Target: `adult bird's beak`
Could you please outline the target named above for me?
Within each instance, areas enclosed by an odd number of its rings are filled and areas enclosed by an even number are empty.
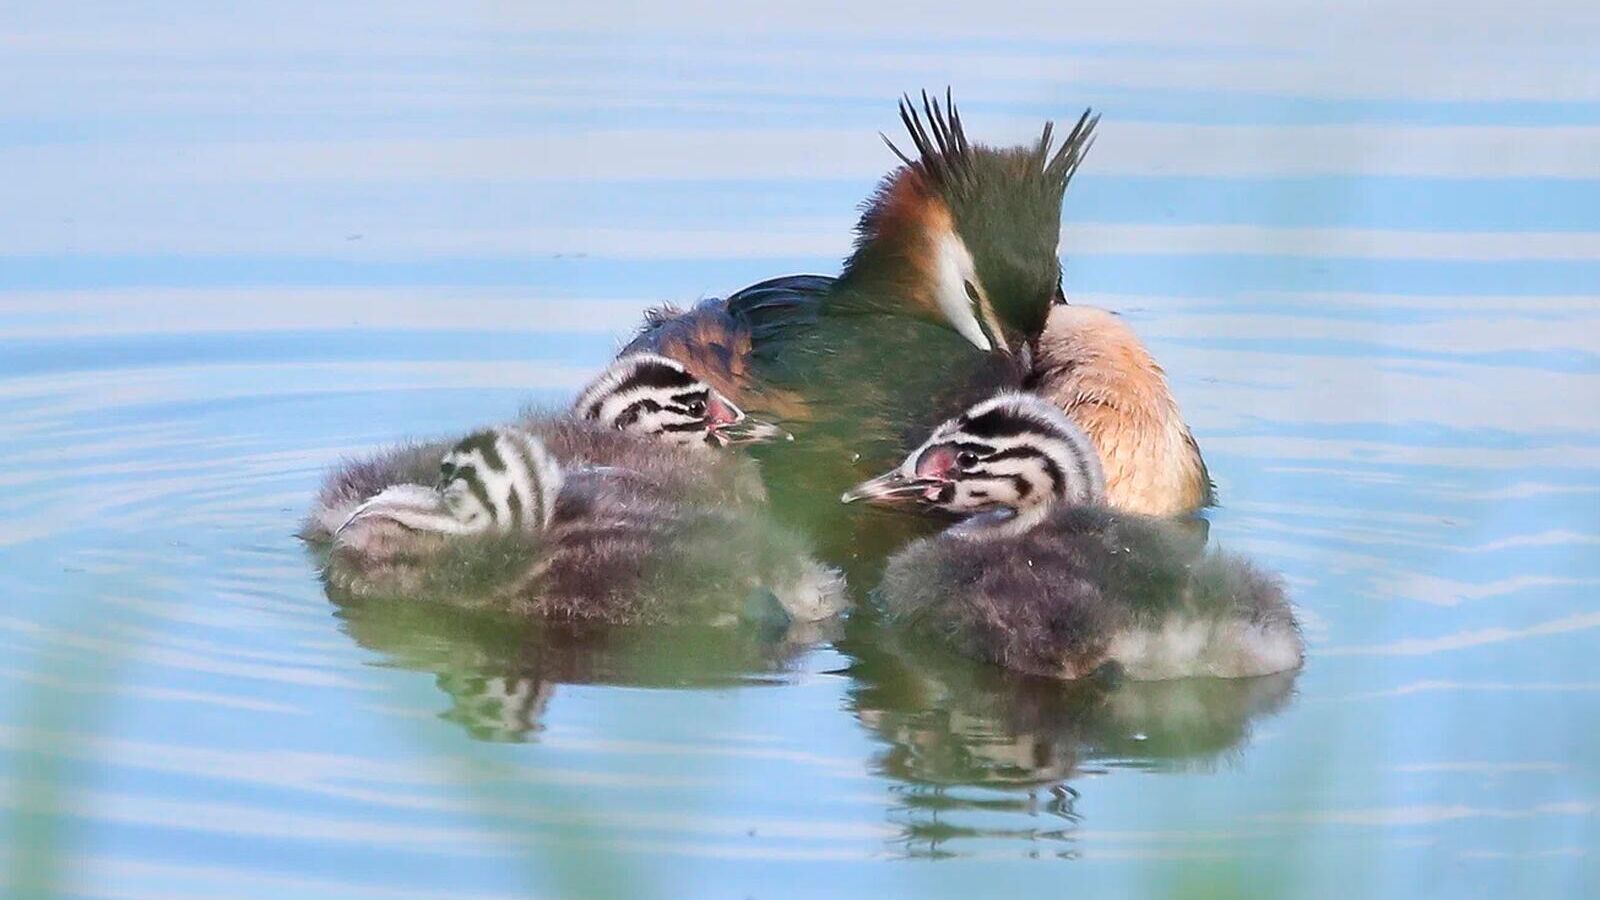
[[[841,502],[846,504],[862,500],[879,505],[895,505],[914,502],[923,499],[928,489],[938,486],[939,482],[932,479],[908,477],[897,469],[859,484],[844,493],[841,497]]]
[[[713,431],[725,446],[765,442],[780,439],[793,441],[793,436],[775,424],[746,416],[735,422],[715,427]]]
[[[994,344],[978,319],[975,315],[969,315],[952,317],[949,323],[958,334],[979,350],[983,352],[991,352],[994,348]]]

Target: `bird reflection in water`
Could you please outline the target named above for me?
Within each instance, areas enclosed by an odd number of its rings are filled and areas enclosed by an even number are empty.
[[[481,741],[520,742],[536,739],[542,717],[561,684],[600,684],[633,687],[698,689],[785,683],[808,650],[837,636],[838,621],[755,627],[660,626],[602,626],[540,621],[524,617],[399,599],[350,599],[331,594],[346,632],[360,645],[383,656],[388,666],[433,674],[450,705],[440,716]]]
[[[1296,672],[1246,679],[1190,679],[1156,682],[1063,681],[1012,673],[920,641],[902,641],[865,606],[849,621],[779,627],[579,626],[402,599],[343,598],[332,594],[346,633],[393,667],[432,674],[448,702],[438,715],[480,741],[537,742],[543,717],[562,684],[685,689],[718,689],[788,683],[811,651],[830,642],[849,659],[846,707],[881,745],[872,770],[888,781],[899,852],[917,857],[961,856],[988,844],[1028,844],[1028,855],[1074,857],[1081,822],[1075,781],[1116,768],[1164,772],[1204,769],[1223,763],[1246,746],[1256,724],[1282,710],[1292,697]]]
[[[1257,722],[1281,711],[1292,698],[1296,671],[1245,679],[1200,678],[1153,682],[1062,681],[1009,672],[920,642],[901,644],[890,633],[874,629],[870,638],[860,615],[847,644],[854,653],[850,706],[857,718],[884,746],[873,764],[878,774],[893,780],[894,820],[902,830],[899,846],[908,856],[962,856],[979,843],[1024,841],[1043,845],[1029,852],[1072,857],[1080,819],[1073,780],[1119,767],[1165,772],[1214,767],[1245,747]]]

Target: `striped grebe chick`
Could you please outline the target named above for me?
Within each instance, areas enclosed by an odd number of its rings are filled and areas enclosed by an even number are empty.
[[[299,535],[311,542],[326,542],[360,507],[387,489],[404,485],[412,504],[424,499],[425,484],[449,488],[443,466],[463,462],[493,442],[495,435],[519,431],[534,435],[537,444],[524,452],[549,454],[549,463],[540,467],[545,483],[559,486],[562,466],[599,466],[657,480],[669,491],[705,497],[708,502],[745,506],[764,499],[764,489],[753,467],[734,456],[699,451],[764,441],[786,435],[774,425],[748,417],[741,409],[675,361],[655,354],[639,353],[620,357],[583,389],[567,413],[531,410],[511,425],[475,434],[458,443],[433,442],[403,445],[373,457],[345,462],[328,476]]]
[[[837,575],[812,561],[799,538],[767,522],[762,487],[754,462],[712,449],[777,437],[779,428],[753,420],[674,361],[650,355],[622,357],[585,390],[569,413],[526,416],[514,424],[478,432],[449,447],[405,448],[334,472],[306,526],[305,537],[329,547],[325,575],[331,589],[345,596],[416,596],[578,623],[731,622],[743,619],[809,621],[829,617],[843,606]],[[328,529],[343,507],[344,521]]]
[[[1299,629],[1280,583],[1239,556],[1205,551],[1204,541],[1175,522],[1111,510],[1105,506],[1104,475],[1092,440],[1050,402],[1031,394],[1003,394],[975,406],[940,427],[896,469],[846,492],[842,500],[913,506],[967,517],[940,535],[916,541],[890,559],[879,591],[892,623],[951,642],[959,652],[1021,672],[1070,679],[1111,671],[1138,681],[1196,676],[1245,677],[1297,668],[1304,653]]]

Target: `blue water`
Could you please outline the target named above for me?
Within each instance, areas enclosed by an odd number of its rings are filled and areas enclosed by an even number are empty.
[[[1421,3],[1324,14],[1251,3],[1101,11],[989,4],[898,16],[868,8],[702,9],[690,16],[596,2],[568,9],[292,3],[7,9],[0,29],[0,519],[0,882],[15,896],[984,896],[1409,897],[1591,896],[1600,890],[1600,602],[1600,74],[1588,5],[1431,12]],[[409,435],[450,434],[571,393],[652,304],[717,295],[774,273],[836,270],[859,202],[893,160],[875,133],[895,131],[898,92],[951,83],[974,135],[1011,143],[1095,104],[1103,133],[1068,197],[1062,251],[1072,300],[1121,310],[1164,364],[1221,487],[1212,537],[1285,574],[1306,625],[1310,659],[1297,679],[1130,690],[1104,706],[889,640],[865,646],[826,632],[755,650],[666,634],[620,635],[602,645],[427,609],[330,604],[292,531],[322,472],[344,455]]]

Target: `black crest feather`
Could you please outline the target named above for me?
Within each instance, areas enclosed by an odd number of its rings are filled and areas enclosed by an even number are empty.
[[[925,91],[921,91],[922,109],[920,113],[910,95],[903,95],[899,105],[899,113],[917,153],[915,160],[903,152],[885,135],[880,135],[893,152],[908,166],[918,170],[933,183],[946,187],[956,187],[965,183],[971,172],[971,144],[967,141],[949,87],[942,106]]]
[[[1078,168],[1094,141],[1094,132],[1100,118],[1087,108],[1080,117],[1064,142],[1055,151],[1054,155],[1050,157],[1053,123],[1046,123],[1037,149],[1041,162],[1049,156],[1049,163],[1043,163],[1043,171],[1048,181],[1063,191]]]
[[[899,112],[916,153],[915,158],[902,151],[887,135],[879,133],[885,143],[904,164],[918,171],[937,187],[949,191],[969,186],[973,175],[973,146],[966,137],[958,110],[953,101],[951,89],[947,87],[943,104],[924,90],[921,94],[921,111],[907,93],[899,102]],[[1053,123],[1047,123],[1033,153],[1037,170],[1046,185],[1059,192],[1064,190],[1093,141],[1093,132],[1099,120],[1090,110],[1085,110],[1064,142],[1053,147]]]

